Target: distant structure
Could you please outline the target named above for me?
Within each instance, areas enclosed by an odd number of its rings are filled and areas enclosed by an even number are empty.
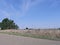
[[[29,29],[27,26],[26,29]]]

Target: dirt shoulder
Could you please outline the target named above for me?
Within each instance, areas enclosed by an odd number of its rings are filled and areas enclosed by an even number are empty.
[[[0,45],[60,45],[60,41],[54,41],[42,39],[38,39],[26,37],[18,36],[5,34],[0,34]]]

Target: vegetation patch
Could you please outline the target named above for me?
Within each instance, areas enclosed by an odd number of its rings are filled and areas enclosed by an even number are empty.
[[[53,37],[46,35],[38,35],[34,34],[24,33],[12,32],[0,32],[1,33],[12,35],[20,36],[29,37],[42,39],[46,39],[53,40],[60,41],[60,37]]]

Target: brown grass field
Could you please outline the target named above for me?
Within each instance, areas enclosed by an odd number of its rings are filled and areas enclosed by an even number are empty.
[[[8,30],[0,30],[0,32],[11,33],[9,34],[20,35],[25,36],[38,38],[47,39],[60,40],[60,30],[17,30],[12,29]]]

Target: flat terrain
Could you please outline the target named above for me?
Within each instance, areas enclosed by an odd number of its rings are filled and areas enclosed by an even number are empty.
[[[13,35],[3,34],[0,33],[0,45],[60,45],[60,41],[55,41],[42,39],[37,39],[28,37],[18,36]]]

